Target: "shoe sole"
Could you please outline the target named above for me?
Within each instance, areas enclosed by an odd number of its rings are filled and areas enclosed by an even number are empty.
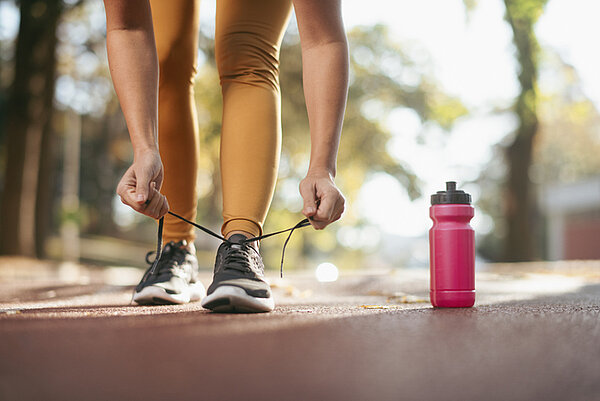
[[[142,291],[134,293],[133,301],[141,305],[158,305],[181,304],[198,301],[204,297],[206,293],[204,286],[199,282],[191,284],[183,291],[179,294],[170,294],[163,288],[156,286],[151,286],[145,287]]]
[[[214,292],[203,299],[201,304],[204,308],[212,310],[213,312],[226,313],[260,313],[269,312],[274,309],[274,301],[272,297],[266,298],[259,298],[248,295],[245,290],[239,287],[225,285],[216,288]]]

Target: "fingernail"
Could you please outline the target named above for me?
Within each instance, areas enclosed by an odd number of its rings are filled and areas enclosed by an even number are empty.
[[[316,210],[312,207],[308,207],[307,209],[307,213],[312,213]]]
[[[136,200],[140,202],[144,201],[144,196],[142,194],[138,194],[136,199],[138,199]]]

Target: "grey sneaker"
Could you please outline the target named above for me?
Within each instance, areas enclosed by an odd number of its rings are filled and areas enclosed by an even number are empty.
[[[202,301],[202,307],[218,312],[243,312],[247,313],[268,312],[274,310],[274,302],[269,284],[264,279],[264,266],[260,254],[251,245],[242,242],[247,238],[240,234],[235,234],[226,242],[222,243],[217,252],[213,281],[209,287],[207,295]]]
[[[154,272],[149,268],[135,290],[133,301],[142,305],[180,304],[200,300],[205,294],[205,287],[197,280],[198,270],[197,258],[186,249],[186,241],[177,242],[170,242],[165,245],[160,259]],[[153,264],[147,259],[151,252],[146,257],[148,263]]]

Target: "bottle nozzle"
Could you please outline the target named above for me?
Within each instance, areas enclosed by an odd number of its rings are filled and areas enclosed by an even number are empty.
[[[432,206],[440,204],[471,204],[471,196],[462,190],[457,190],[455,181],[446,181],[446,191],[439,191],[431,196],[431,202]]]

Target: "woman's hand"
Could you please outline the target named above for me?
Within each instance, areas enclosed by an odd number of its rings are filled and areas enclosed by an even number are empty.
[[[163,166],[159,155],[157,151],[148,151],[135,158],[134,162],[124,174],[117,187],[117,193],[120,197],[122,202],[138,212],[153,218],[157,219],[163,216],[168,212],[169,208],[166,197],[159,192],[162,184],[163,176]]]
[[[319,230],[324,228],[341,217],[345,209],[345,198],[335,184],[332,175],[326,172],[309,172],[305,178],[300,183],[299,189],[304,202],[304,206],[302,212],[309,220],[314,228]]]

